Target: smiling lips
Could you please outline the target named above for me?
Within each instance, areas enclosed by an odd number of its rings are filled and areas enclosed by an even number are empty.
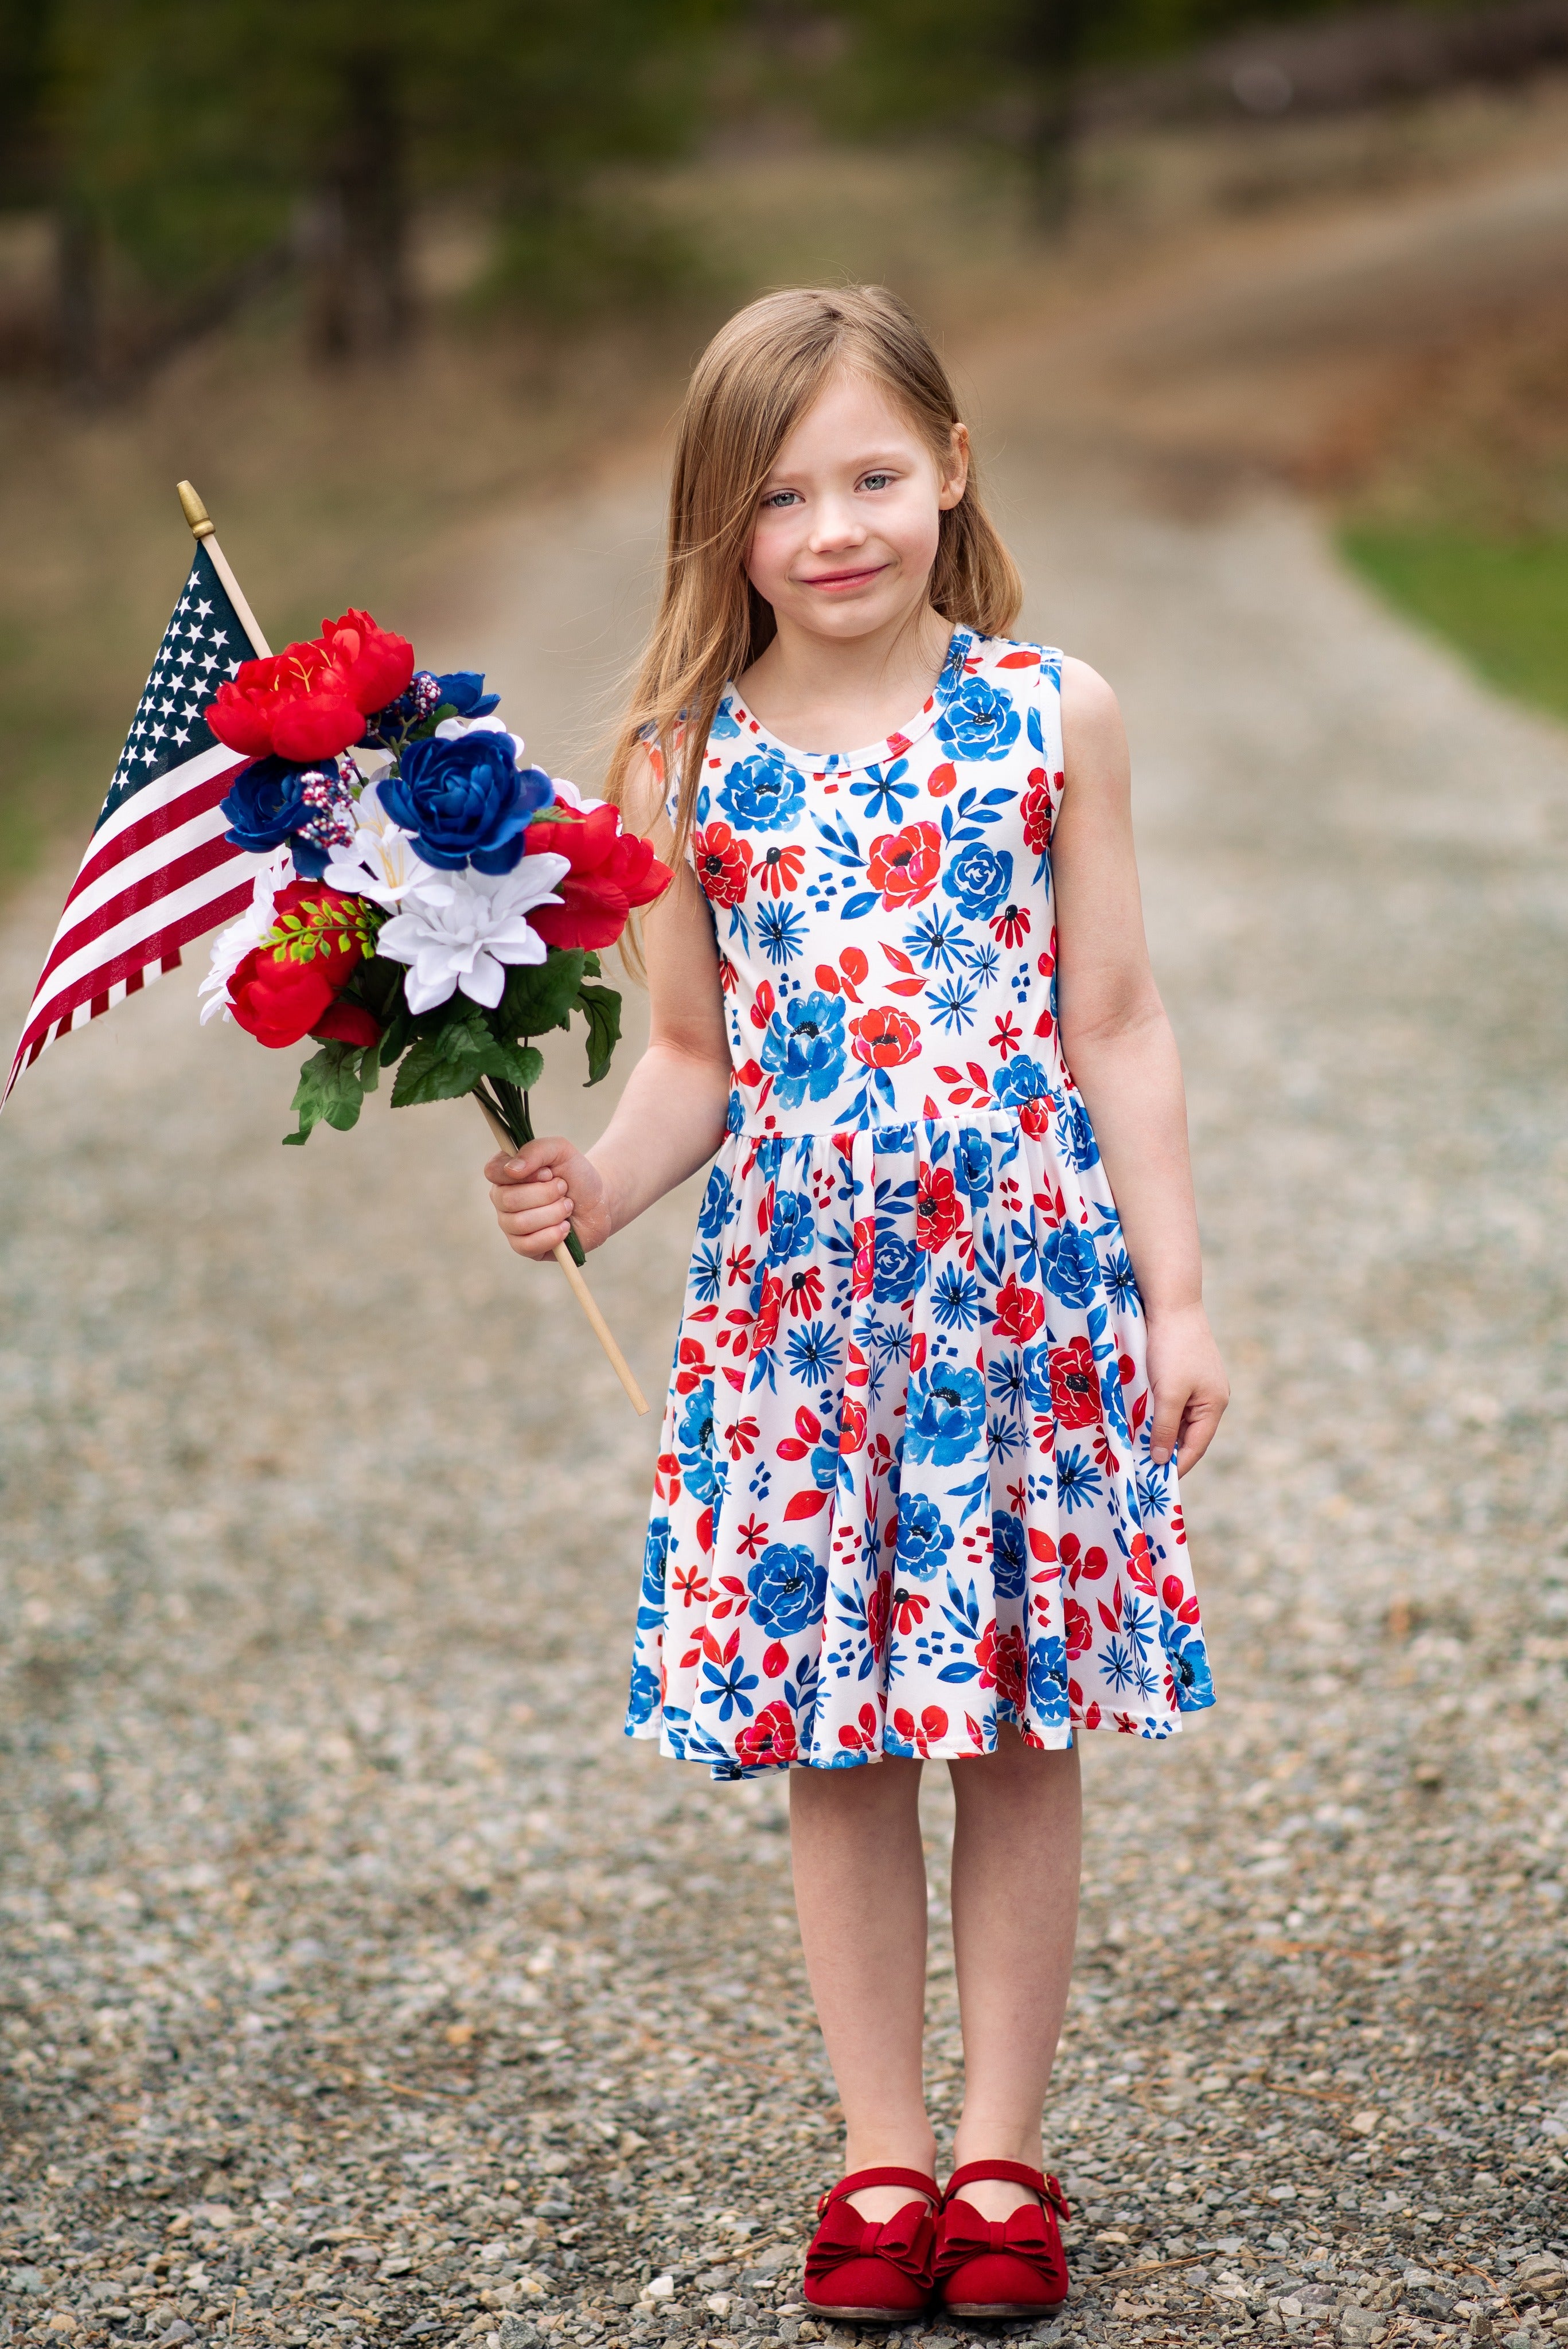
[[[862,585],[879,575],[888,566],[884,564],[850,570],[838,571],[801,579],[798,584],[815,589],[842,592]]]

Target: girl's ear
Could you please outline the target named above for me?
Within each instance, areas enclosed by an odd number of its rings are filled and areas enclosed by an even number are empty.
[[[970,440],[966,426],[961,420],[952,426],[950,456],[939,492],[939,508],[950,511],[961,502],[966,490],[970,463]]]

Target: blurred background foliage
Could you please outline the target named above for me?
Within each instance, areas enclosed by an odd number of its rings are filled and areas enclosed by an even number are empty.
[[[1179,254],[1226,217],[1371,198],[1501,152],[1568,61],[1568,0],[1417,0],[1373,8],[1340,0],[0,0],[0,530],[13,558],[0,585],[0,681],[13,711],[0,781],[0,881],[95,802],[181,561],[168,485],[189,472],[214,503],[275,630],[312,626],[334,602],[415,598],[434,541],[499,502],[570,485],[664,421],[693,351],[722,314],[766,283],[836,274],[888,278],[955,341]],[[1338,507],[1349,558],[1512,689],[1568,713],[1568,357],[1555,309],[1532,292],[1507,323],[1454,331],[1312,460],[1283,467]]]

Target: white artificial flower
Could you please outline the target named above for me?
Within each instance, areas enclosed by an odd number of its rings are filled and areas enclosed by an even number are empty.
[[[508,736],[513,744],[515,764],[520,768],[526,764],[525,747],[522,739],[514,734],[497,711],[478,717],[454,716],[440,721],[435,730],[437,740],[457,740],[476,731],[489,731]]]
[[[428,890],[432,885],[445,888],[445,877],[419,856],[412,833],[394,823],[380,803],[377,786],[370,782],[361,791],[354,807],[356,829],[352,845],[337,851],[325,869],[324,880],[337,889],[367,898],[386,910],[394,912],[410,892]]]
[[[524,856],[512,872],[493,878],[466,868],[441,876],[441,887],[422,888],[405,898],[400,910],[379,929],[376,950],[410,967],[403,990],[409,1009],[418,1015],[447,1001],[457,988],[484,1008],[495,1008],[505,985],[505,966],[543,962],[548,949],[524,916],[540,905],[560,903],[554,885],[570,868],[569,859],[554,854]]]
[[[286,843],[268,854],[249,860],[257,865],[251,905],[243,916],[218,935],[211,949],[211,970],[197,991],[209,999],[201,1011],[201,1024],[206,1024],[218,1015],[232,1018],[232,999],[228,982],[246,955],[260,946],[275,926],[275,896],[294,877],[292,853]]]

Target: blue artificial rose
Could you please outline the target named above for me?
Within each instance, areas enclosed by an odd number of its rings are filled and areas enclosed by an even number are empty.
[[[732,1194],[730,1177],[716,1164],[711,1171],[698,1218],[698,1232],[705,1238],[717,1238],[722,1235],[730,1216]]]
[[[666,1516],[650,1520],[645,1541],[641,1596],[643,1607],[654,1611],[654,1621],[661,1620],[665,1592],[666,1571],[670,1538],[670,1520]]]
[[[949,1466],[967,1457],[983,1433],[985,1425],[984,1389],[979,1371],[943,1363],[911,1380],[908,1393],[905,1449],[911,1460]]]
[[[747,1574],[752,1616],[761,1630],[773,1637],[788,1637],[821,1618],[826,1599],[826,1570],[808,1547],[777,1542],[766,1546]]]
[[[832,1096],[845,1064],[845,1006],[842,999],[817,991],[794,999],[774,1013],[764,1036],[760,1058],[763,1070],[775,1077],[774,1092],[781,1107],[797,1108],[807,1096],[818,1102]]]
[[[1077,1224],[1066,1223],[1046,1237],[1040,1247],[1041,1273],[1046,1288],[1069,1309],[1086,1309],[1099,1285],[1099,1267],[1091,1239]]]
[[[953,1530],[946,1524],[936,1503],[926,1495],[916,1495],[900,1501],[898,1521],[896,1571],[921,1583],[934,1579],[954,1541]]]
[[[935,728],[937,737],[950,759],[995,761],[1004,756],[1019,735],[1021,720],[1010,695],[983,678],[970,678],[951,695]]]
[[[460,671],[436,675],[435,682],[439,692],[438,707],[448,706],[461,717],[473,719],[491,715],[499,705],[500,694],[485,692],[483,673]]]
[[[1100,1154],[1087,1112],[1080,1099],[1073,1098],[1057,1121],[1058,1141],[1064,1157],[1075,1172],[1084,1173],[1098,1163]]]
[[[554,796],[552,781],[541,768],[517,769],[511,737],[481,730],[455,740],[431,739],[411,743],[401,754],[400,771],[380,782],[379,802],[392,820],[415,835],[420,855],[429,864],[450,871],[472,864],[479,872],[495,876],[514,870],[524,855],[524,833],[535,815]]]
[[[776,1191],[774,1201],[768,1251],[770,1261],[784,1262],[810,1253],[815,1238],[815,1224],[811,1202],[805,1194],[788,1191]]]
[[[637,1663],[631,1672],[627,1723],[628,1729],[641,1726],[649,1719],[659,1701],[659,1675],[646,1664]]]
[[[776,750],[763,750],[734,762],[728,770],[717,795],[719,807],[742,829],[767,832],[787,829],[799,817],[806,786],[803,773],[787,764]]]
[[[705,1379],[688,1398],[676,1432],[676,1445],[687,1490],[701,1504],[711,1504],[717,1498],[721,1482],[717,1459],[717,1433],[714,1422],[715,1402],[713,1381]]]
[[[954,899],[961,913],[971,919],[988,920],[1006,898],[1012,884],[1013,861],[1010,853],[992,849],[981,840],[965,843],[942,872],[943,891]]]
[[[999,1107],[1021,1107],[1029,1102],[1042,1098],[1052,1091],[1051,1081],[1046,1071],[1028,1054],[1020,1053],[997,1072],[992,1081],[993,1100]]]
[[[1066,1721],[1070,1715],[1065,1650],[1062,1639],[1047,1635],[1037,1635],[1030,1640],[1028,1651],[1028,1692],[1033,1709],[1043,1723],[1056,1724]]]
[[[889,1224],[878,1219],[876,1228],[874,1247],[873,1298],[878,1303],[902,1303],[913,1296],[917,1288],[920,1268],[919,1252]]]
[[[303,795],[306,784],[312,781],[337,782],[336,768],[296,765],[274,755],[254,761],[237,774],[221,803],[221,812],[229,819],[230,829],[224,837],[238,847],[256,854],[272,851],[309,820],[314,811]]]
[[[960,1133],[954,1151],[954,1178],[957,1188],[965,1194],[973,1206],[981,1205],[989,1198],[992,1185],[992,1161],[990,1137],[983,1130],[965,1127]]]
[[[1027,1568],[1027,1549],[1024,1526],[1021,1519],[1008,1511],[995,1511],[992,1517],[992,1579],[997,1596],[1011,1599],[1020,1599],[1024,1594]]]
[[[1168,1610],[1161,1607],[1160,1640],[1171,1668],[1179,1710],[1203,1710],[1214,1702],[1213,1684],[1204,1642],[1197,1629],[1183,1624]]]

